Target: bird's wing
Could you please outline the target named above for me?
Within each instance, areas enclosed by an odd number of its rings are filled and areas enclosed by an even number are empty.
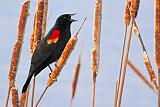
[[[57,42],[60,34],[59,30],[52,30],[47,34],[46,38],[43,39],[45,40],[41,40],[38,45],[33,54],[31,61],[31,65],[35,66],[32,68],[35,68],[39,66],[43,63],[44,63],[44,61],[48,59],[53,53],[56,49],[56,48],[58,45],[58,43]]]

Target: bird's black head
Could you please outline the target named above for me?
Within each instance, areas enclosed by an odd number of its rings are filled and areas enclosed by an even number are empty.
[[[56,24],[63,25],[63,26],[67,25],[71,25],[70,24],[75,21],[78,21],[71,18],[73,15],[76,15],[74,14],[64,14],[60,16],[59,16],[57,20],[56,19]]]

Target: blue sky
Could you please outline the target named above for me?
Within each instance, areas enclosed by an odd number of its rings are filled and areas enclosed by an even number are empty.
[[[57,107],[62,107],[69,106],[70,90],[70,86],[72,78],[74,66],[78,58],[82,42],[84,46],[82,56],[83,61],[77,88],[77,92],[73,103],[73,107],[86,107],[91,106],[91,81],[90,58],[90,52],[92,48],[92,32],[94,0],[82,0],[78,1],[72,0],[67,1],[61,0],[49,0],[48,18],[47,27],[47,32],[54,25],[56,18],[60,15],[64,13],[78,13],[74,18],[80,20],[72,24],[71,29],[72,34],[75,34],[80,24],[85,17],[89,17],[86,22],[79,35],[79,39],[77,44],[68,61],[58,78],[58,82],[53,85],[47,92],[39,106],[40,107],[53,107],[53,105]],[[119,64],[124,27],[123,21],[124,1],[110,0],[103,0],[102,22],[101,43],[101,58],[99,74],[98,73],[96,88],[96,96],[95,107],[112,107],[115,89],[115,82],[118,76],[119,68]],[[0,106],[4,106],[6,97],[8,81],[7,81],[11,55],[13,46],[15,42],[17,33],[17,26],[21,4],[24,0],[1,0],[0,13],[1,13],[0,22],[0,33],[1,37],[0,42],[0,63],[1,67],[0,68],[1,75],[0,76]],[[157,107],[157,98],[155,94],[145,85],[142,83],[128,67],[126,77],[123,97],[122,102],[122,107]],[[145,44],[154,69],[157,75],[156,68],[154,62],[154,53],[153,18],[154,18],[153,11],[153,1],[147,0],[145,1],[141,1],[138,16],[136,20],[143,39]],[[31,32],[33,20],[34,11],[36,4],[36,0],[31,1],[30,11],[30,15],[28,18],[21,57],[20,63],[16,79],[16,85],[20,93],[27,76],[30,64],[31,55],[29,51],[29,40]],[[133,34],[132,38],[130,51],[129,58],[149,80],[149,77],[143,63],[143,54],[138,38]],[[47,67],[46,69],[37,76],[36,93],[36,101],[44,88],[50,71]],[[53,63],[52,67],[55,65]]]

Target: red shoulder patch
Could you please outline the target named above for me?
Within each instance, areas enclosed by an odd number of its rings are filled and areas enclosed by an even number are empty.
[[[54,30],[51,32],[51,36],[48,38],[47,43],[50,44],[53,42],[56,43],[58,41],[60,33],[60,30]]]

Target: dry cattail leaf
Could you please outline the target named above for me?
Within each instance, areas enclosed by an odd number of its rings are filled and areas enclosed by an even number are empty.
[[[155,0],[155,8],[154,13],[155,11],[154,16],[154,58],[155,56],[154,60],[155,58],[155,63],[158,69],[159,67],[160,69],[160,1],[159,0]]]
[[[48,79],[47,83],[47,87],[50,87],[57,78],[57,77],[59,74],[62,68],[66,62],[70,54],[76,43],[77,39],[77,37],[76,36],[72,36],[66,45],[65,48],[62,53],[59,59],[56,64],[56,66],[51,73]]]
[[[35,26],[34,37],[34,41],[33,48],[34,46],[33,51],[34,51],[37,46],[39,41],[41,40],[42,32],[42,28],[43,18],[44,4],[44,0],[37,0],[37,5],[36,14],[35,12],[36,16],[35,20],[36,19],[35,21]]]
[[[146,51],[144,51],[144,63],[145,65],[151,80],[153,83],[156,79],[155,74],[153,70],[151,65],[150,64]]]
[[[46,28],[47,18],[48,4],[48,0],[44,0],[44,8],[43,17],[42,30],[42,38],[46,37],[45,36]]]
[[[20,97],[20,107],[24,107],[26,100],[26,93],[22,93]]]
[[[14,87],[13,86],[11,90],[12,94],[12,107],[20,107],[19,103],[18,90]]]
[[[13,51],[10,64],[9,75],[8,74],[9,87],[15,86],[14,85],[15,78],[17,71],[20,58],[21,51],[22,47],[23,39],[25,31],[26,21],[27,23],[27,17],[29,13],[28,10],[29,12],[29,8],[30,2],[31,1],[27,0],[22,4],[21,10],[20,17],[18,25],[18,29],[17,40],[13,48]]]
[[[125,9],[124,19],[124,23],[127,25],[129,25],[130,21],[130,10],[129,10],[131,3],[129,0],[126,0]]]
[[[143,76],[140,72],[135,66],[135,65],[132,64],[131,61],[128,60],[128,64],[129,66],[132,70],[140,79],[141,80],[154,92],[157,94],[157,92],[151,83],[147,80],[145,76]]]

